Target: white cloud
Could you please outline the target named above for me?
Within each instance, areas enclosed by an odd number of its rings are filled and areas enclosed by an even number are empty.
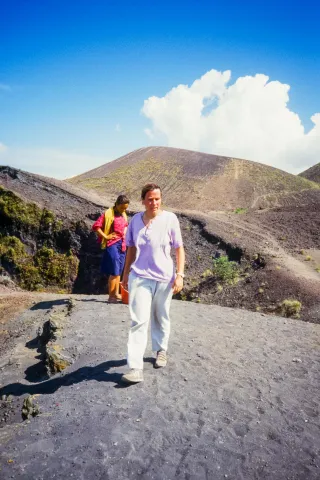
[[[152,130],[148,128],[144,129],[144,131],[145,132],[147,136],[149,136],[150,139],[154,139],[155,137],[155,136]]]
[[[230,86],[231,71],[219,72],[212,69],[191,85],[179,85],[171,90],[163,97],[151,97],[145,100],[142,112],[152,123],[152,128],[145,129],[145,133],[151,138],[164,138],[169,146],[207,152],[215,154],[248,159],[263,163],[296,173],[318,162],[320,154],[320,112],[312,116],[314,128],[307,134],[298,115],[290,110],[288,106],[290,86],[276,81],[270,81],[266,75],[260,74],[239,78]]]
[[[2,150],[0,145],[0,165],[7,165],[33,173],[40,174],[46,176],[63,179],[80,174],[106,163],[108,159],[101,157],[96,157],[88,155],[74,153],[51,149],[36,148],[32,149],[14,148],[6,148]]]
[[[121,126],[118,122],[115,127],[115,131],[117,132],[121,132]]]

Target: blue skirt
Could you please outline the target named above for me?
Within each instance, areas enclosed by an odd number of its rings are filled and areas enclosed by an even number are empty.
[[[122,251],[122,240],[120,240],[104,250],[101,265],[101,272],[106,275],[121,276],[124,266],[125,259],[126,253]]]

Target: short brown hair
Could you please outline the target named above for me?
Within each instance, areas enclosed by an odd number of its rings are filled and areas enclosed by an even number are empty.
[[[160,190],[160,194],[161,192],[161,187],[154,183],[148,183],[150,184],[146,184],[142,189],[141,194],[141,199],[144,200],[146,195],[149,191],[152,191],[158,189]]]

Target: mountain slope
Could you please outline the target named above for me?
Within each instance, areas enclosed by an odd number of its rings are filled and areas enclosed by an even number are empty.
[[[12,191],[17,194],[25,201],[30,201],[35,203],[42,208],[47,208],[54,211],[55,214],[60,215],[64,217],[69,216],[71,219],[73,215],[78,218],[85,218],[86,214],[101,208],[101,206],[109,203],[108,199],[102,198],[93,192],[79,188],[64,181],[30,173],[25,171],[6,166],[0,166],[0,185],[6,189]]]
[[[320,183],[320,163],[317,164],[313,166],[298,175],[300,176],[314,182]]]
[[[309,200],[319,198],[320,188],[298,192],[295,198],[300,200],[285,207],[244,212],[207,212],[211,206],[208,199],[207,207],[200,209],[198,205],[191,211],[176,211],[180,221],[186,253],[186,276],[182,299],[220,304],[226,306],[269,312],[274,312],[285,299],[295,299],[302,303],[301,318],[306,321],[320,322],[319,290],[320,286],[320,241],[318,232],[320,228],[320,213],[319,204],[311,204]],[[101,253],[91,226],[105,206],[88,200],[94,196],[64,182],[34,175],[7,167],[0,167],[0,273],[8,275],[24,288],[48,291],[61,291],[81,293],[105,293],[107,282],[99,273]],[[215,272],[213,259],[227,256],[230,261],[237,261],[236,281],[228,283]],[[68,270],[64,269],[71,261],[78,264],[76,277],[73,263]],[[178,207],[183,207],[185,203],[178,201]],[[131,202],[130,211],[136,211]],[[293,195],[286,198],[293,202]]]
[[[219,156],[185,150],[166,147],[150,147],[136,150],[122,157],[83,174],[69,179],[69,183],[103,194],[107,193],[115,195],[126,193],[134,200],[139,200],[141,186],[149,182],[154,182],[160,184],[163,190],[164,201],[167,206],[180,209],[219,210],[232,210],[238,208],[262,208],[310,202],[304,198],[311,192],[311,203],[318,202],[319,196],[313,197],[315,192],[320,190],[319,185],[304,178],[290,174],[275,168],[250,161]]]

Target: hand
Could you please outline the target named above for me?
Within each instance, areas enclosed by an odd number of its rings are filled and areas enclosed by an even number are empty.
[[[175,278],[175,279],[172,286],[173,291],[173,295],[174,295],[180,292],[183,288],[183,278],[179,275],[178,274]]]
[[[114,232],[106,236],[106,240],[110,240],[114,239],[118,237],[118,234]]]
[[[128,279],[129,275],[126,273],[123,274],[122,282],[121,282],[124,288],[124,289],[128,290]]]

